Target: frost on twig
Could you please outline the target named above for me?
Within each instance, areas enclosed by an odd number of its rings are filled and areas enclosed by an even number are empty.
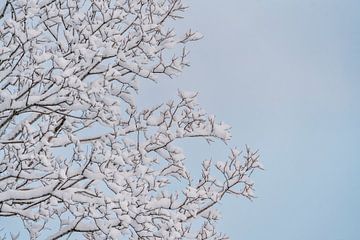
[[[195,182],[185,165],[185,154],[175,143],[191,138],[226,141],[231,138],[229,126],[217,120],[199,107],[196,101],[197,93],[179,91],[177,98],[163,104],[146,109],[137,108],[135,99],[139,86],[138,81],[153,80],[163,76],[173,77],[179,74],[188,64],[184,44],[201,38],[200,34],[190,31],[182,35],[175,34],[175,30],[167,27],[168,23],[182,17],[181,13],[186,9],[181,0],[96,0],[36,0],[26,1],[16,0],[7,2],[1,7],[0,18],[0,218],[15,216],[20,218],[31,239],[43,238],[56,239],[80,232],[86,239],[119,239],[121,235],[132,239],[227,239],[225,235],[218,233],[214,224],[219,218],[219,213],[214,207],[225,195],[230,194],[253,198],[253,184],[249,177],[255,169],[261,168],[257,153],[247,148],[243,154],[236,149],[231,149],[228,159],[214,164],[207,160],[202,163],[201,177]],[[174,181],[182,183],[180,189],[173,189]],[[12,238],[16,239],[20,236],[13,233]]]

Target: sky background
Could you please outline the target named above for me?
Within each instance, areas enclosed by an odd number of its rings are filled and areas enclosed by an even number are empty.
[[[254,175],[257,198],[252,202],[242,199],[228,198],[218,207],[224,214],[218,227],[235,240],[360,240],[360,80],[360,0],[235,0],[215,1],[198,0],[187,2],[190,6],[185,19],[175,24],[181,29],[191,28],[203,33],[204,37],[201,41],[191,44],[190,66],[181,76],[173,80],[165,79],[156,84],[142,81],[138,101],[139,105],[158,103],[176,96],[177,89],[199,91],[199,102],[206,110],[232,126],[233,139],[228,145],[243,148],[247,144],[254,149],[259,149],[266,170]],[[209,146],[201,141],[181,143],[188,156],[187,163],[196,176],[201,161],[211,157],[216,161],[227,156],[227,147],[220,143]],[[21,226],[9,220],[7,230],[16,230]]]
[[[239,0],[214,1],[198,0],[188,2],[190,7],[185,19],[179,22],[180,28],[190,27],[203,33],[204,39],[191,45],[190,66],[178,79],[160,81],[158,85],[143,82],[138,103],[160,102],[175,97],[177,89],[199,91],[199,102],[206,110],[232,126],[233,138],[229,145],[243,147],[247,144],[254,149],[259,149],[266,170],[255,174],[256,192],[257,199],[252,202],[243,199],[227,198],[218,208],[224,213],[219,227],[233,239],[256,240],[264,239],[277,240],[360,240],[360,91],[360,13],[360,1],[338,0]],[[213,156],[213,160],[220,160],[228,154],[222,143],[211,146],[200,142],[183,144],[189,167],[196,170],[202,160]]]

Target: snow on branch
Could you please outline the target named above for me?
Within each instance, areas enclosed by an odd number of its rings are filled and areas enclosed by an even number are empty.
[[[56,239],[76,233],[87,239],[119,239],[123,237],[134,239],[228,239],[216,230],[215,225],[220,216],[215,208],[225,195],[237,195],[252,199],[254,195],[250,177],[254,170],[261,169],[258,153],[247,148],[243,154],[236,149],[231,149],[228,159],[214,164],[208,160],[203,161],[200,178],[194,182],[191,172],[186,168],[186,155],[176,144],[191,138],[205,139],[208,143],[216,140],[227,142],[231,138],[230,127],[202,110],[196,101],[197,93],[180,91],[175,99],[147,109],[141,109],[135,104],[140,82],[179,75],[188,64],[185,44],[202,38],[201,34],[191,31],[179,36],[171,26],[172,21],[181,18],[187,7],[179,0],[16,0],[3,2],[0,8],[0,219],[15,216],[20,218],[31,239]]]

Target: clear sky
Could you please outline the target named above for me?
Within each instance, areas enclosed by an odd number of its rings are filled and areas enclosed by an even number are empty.
[[[204,39],[192,45],[190,59],[192,64],[179,79],[162,81],[156,86],[144,84],[146,90],[140,93],[144,99],[158,101],[174,96],[177,88],[198,91],[201,105],[208,111],[233,127],[233,138],[230,144],[242,147],[246,144],[260,151],[266,170],[255,175],[257,199],[253,202],[237,199],[226,199],[219,208],[223,211],[223,219],[219,226],[234,239],[257,240],[355,240],[360,239],[360,87],[360,0],[237,0],[215,1],[198,0],[187,2],[191,7],[180,25],[187,26],[204,33]],[[227,156],[220,143],[211,148],[201,144],[188,148],[188,165],[197,166],[202,158]]]
[[[360,240],[360,43],[360,0],[229,0],[219,1],[197,0],[187,1],[190,7],[185,19],[178,23],[183,28],[190,27],[203,33],[204,38],[191,46],[191,66],[177,79],[160,81],[157,85],[150,83],[141,83],[145,90],[140,91],[139,104],[161,101],[175,96],[178,89],[199,91],[199,101],[205,109],[233,127],[231,146],[243,147],[247,144],[254,149],[259,149],[266,171],[255,173],[257,199],[252,202],[243,199],[227,198],[218,208],[224,213],[219,227],[235,240]],[[203,143],[191,144],[185,142],[184,147],[188,157],[188,166],[195,169],[203,159],[212,156],[216,161],[228,154],[221,143],[210,147]]]

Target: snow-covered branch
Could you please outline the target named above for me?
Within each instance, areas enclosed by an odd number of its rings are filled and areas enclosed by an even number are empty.
[[[119,239],[121,235],[132,239],[226,239],[226,236],[217,232],[214,224],[220,218],[215,206],[227,194],[253,198],[253,184],[250,177],[254,170],[261,168],[257,153],[247,148],[243,154],[236,149],[231,149],[229,159],[215,163],[204,160],[200,177],[197,182],[186,167],[186,155],[176,144],[189,138],[204,139],[210,143],[216,140],[226,142],[230,140],[230,127],[204,111],[196,102],[197,93],[179,91],[177,97],[165,103],[146,109],[137,106],[136,101],[140,81],[155,81],[159,78],[177,76],[188,65],[185,44],[203,37],[198,33],[189,31],[179,36],[171,26],[172,21],[180,18],[187,7],[179,0],[35,0],[27,1],[15,0],[4,3],[0,9],[0,219],[15,215],[22,219],[31,239],[43,238],[56,239],[80,232],[86,239]]]

